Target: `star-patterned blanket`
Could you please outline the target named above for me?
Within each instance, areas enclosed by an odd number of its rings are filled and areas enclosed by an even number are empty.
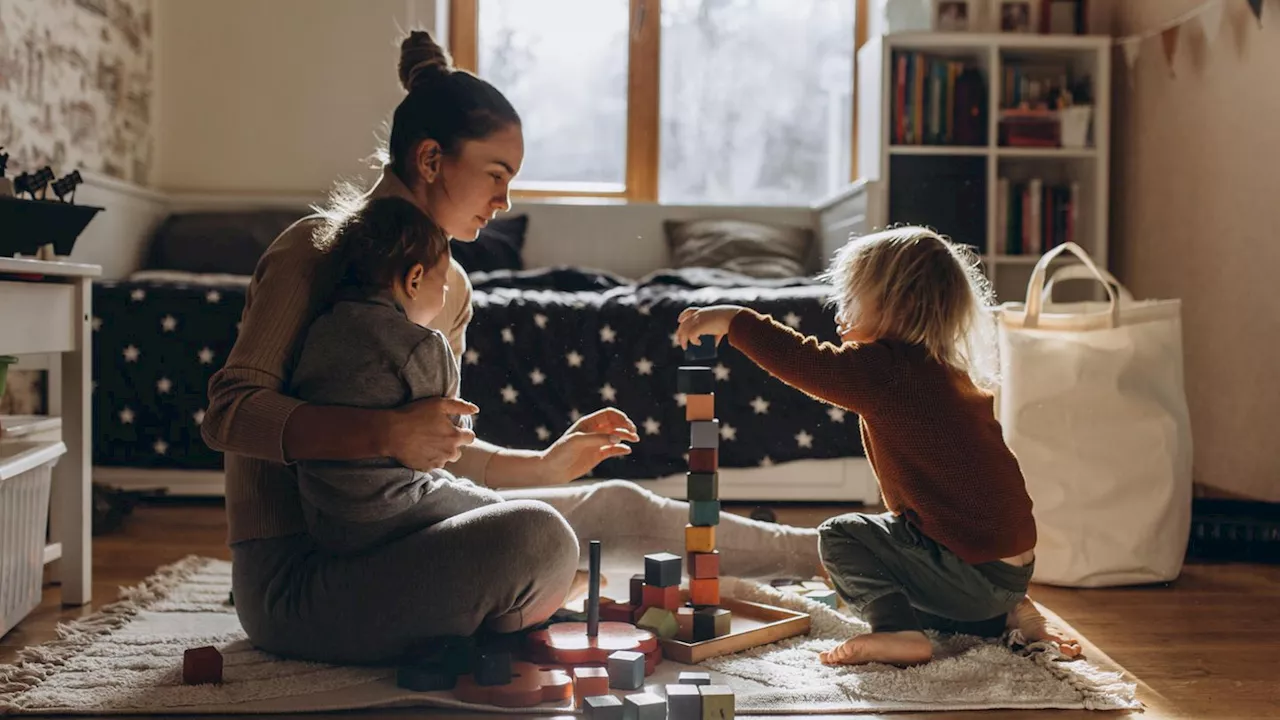
[[[634,281],[572,267],[473,275],[474,312],[462,365],[462,396],[482,408],[475,425],[479,437],[508,447],[543,448],[578,417],[603,406],[616,406],[636,420],[641,438],[629,456],[605,461],[594,475],[636,479],[668,476],[685,469],[689,440],[683,396],[676,392],[676,370],[685,360],[673,337],[679,312],[690,305],[743,304],[769,314],[804,333],[835,341],[833,310],[827,303],[829,288],[812,279],[764,280],[708,269],[668,270]],[[153,280],[100,282],[94,291],[94,461],[95,465],[177,469],[221,469],[223,460],[200,437],[208,380],[224,361],[235,340],[244,301],[245,283],[216,284]],[[721,423],[720,462],[723,467],[756,467],[789,461],[862,455],[855,416],[811,399],[768,375],[723,342],[717,359],[711,362],[716,380],[716,413]]]

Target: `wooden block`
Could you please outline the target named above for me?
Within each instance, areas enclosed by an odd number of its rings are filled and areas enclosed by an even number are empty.
[[[681,671],[678,677],[678,683],[697,686],[704,685],[710,685],[710,673],[699,671]]]
[[[689,524],[696,526],[711,526],[718,525],[720,521],[721,503],[717,500],[689,500]]]
[[[608,622],[617,622],[630,623],[634,622],[634,614],[636,607],[628,603],[618,603],[614,601],[605,602],[603,597],[600,609],[600,620]]]
[[[643,603],[643,588],[645,584],[645,574],[634,574],[630,580],[630,604],[635,607],[640,607]]]
[[[702,335],[689,343],[685,350],[685,359],[692,362],[715,359],[717,356],[717,339],[715,335]]]
[[[512,679],[512,658],[510,652],[493,650],[485,650],[477,653],[475,661],[474,677],[477,685],[484,686],[492,686],[509,684]],[[695,617],[695,631],[697,626]]]
[[[698,473],[715,473],[718,469],[718,448],[696,448],[690,447],[688,450],[688,466],[689,472]]]
[[[185,650],[183,661],[183,683],[189,685],[212,684],[221,683],[223,678],[223,657],[220,651],[212,645]]]
[[[623,700],[611,695],[585,697],[582,707],[585,720],[623,720],[624,716]]]
[[[690,423],[690,446],[694,448],[714,448],[718,449],[719,445],[720,424],[718,419],[695,421]]]
[[[644,584],[648,586],[667,587],[680,584],[682,572],[681,558],[677,555],[666,552],[649,554],[645,556],[645,565]]]
[[[672,611],[676,610],[681,604],[679,584],[665,587],[657,587],[646,584],[643,590],[643,600],[641,608],[646,609],[655,607]]]
[[[585,720],[624,720],[624,709],[622,700],[612,695],[601,695],[585,697],[581,708]]]
[[[430,639],[421,650],[411,654],[417,663],[434,663],[442,666],[446,671],[455,675],[465,675],[474,672],[474,662],[476,654],[476,640],[469,636],[445,636]]]
[[[666,720],[667,714],[667,704],[665,699],[650,693],[639,693],[625,696],[623,702],[623,720]]]
[[[706,685],[699,687],[702,703],[702,720],[730,720],[734,719],[735,703],[734,693],[730,687],[722,685]]]
[[[678,631],[678,624],[675,616],[671,610],[655,607],[649,607],[637,623],[637,627],[649,630],[661,638],[672,638],[676,636]]]
[[[702,720],[702,706],[701,697],[698,686],[690,684],[667,684],[665,690],[668,706],[668,720]]]
[[[435,662],[422,662],[402,665],[397,668],[396,682],[398,687],[418,692],[426,692],[453,689],[457,683],[458,674],[452,672],[441,663]]]
[[[718,578],[720,574],[719,569],[719,560],[720,556],[718,550],[710,552],[699,552],[689,553],[687,562],[689,577],[698,579]]]
[[[615,689],[634,690],[639,688],[643,685],[645,674],[645,655],[639,652],[627,651],[617,651],[608,656],[607,663],[610,687]]]
[[[718,472],[689,472],[686,476],[686,499],[690,501],[718,501]]]
[[[710,607],[694,611],[694,636],[695,642],[709,640],[729,634],[731,623],[731,611],[721,608]]]
[[[714,393],[714,376],[712,368],[699,366],[679,366],[677,372],[677,392],[689,395],[702,395]]]
[[[694,608],[690,607],[682,607],[677,609],[675,616],[677,623],[677,639],[684,642],[693,642],[693,618]]]
[[[579,708],[584,708],[584,702],[588,697],[609,695],[609,676],[606,668],[598,667],[575,667],[573,673],[575,705]]]
[[[686,420],[691,422],[711,420],[715,418],[715,393],[693,394],[686,396]]]
[[[715,526],[702,526],[686,525],[686,550],[689,552],[699,552],[708,553],[716,550],[715,539]]]
[[[696,607],[715,606],[720,604],[720,588],[719,577],[715,578],[690,578],[690,602]]]
[[[815,581],[804,581],[799,584],[809,590],[826,590],[831,589],[826,583]]]
[[[804,595],[806,598],[820,602],[834,609],[837,607],[837,593],[832,590],[826,589],[824,590],[813,590]]]

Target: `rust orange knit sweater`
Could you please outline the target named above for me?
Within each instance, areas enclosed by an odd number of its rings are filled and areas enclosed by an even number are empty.
[[[1012,557],[1035,547],[1036,529],[1032,506],[1018,462],[1005,443],[994,413],[994,397],[976,387],[969,378],[931,359],[923,347],[886,339],[870,344],[837,346],[804,336],[764,315],[749,310],[739,313],[730,324],[729,342],[774,376],[810,396],[857,413],[864,451],[878,479],[886,508],[911,520],[923,533],[972,565]]]

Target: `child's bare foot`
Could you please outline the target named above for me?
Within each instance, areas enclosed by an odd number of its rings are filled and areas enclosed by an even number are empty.
[[[1065,657],[1074,658],[1082,654],[1081,646],[1076,639],[1067,637],[1061,630],[1049,624],[1045,617],[1041,614],[1028,596],[1022,599],[1016,608],[1008,614],[1008,627],[1020,630],[1028,642],[1047,642],[1056,646]]]
[[[932,645],[928,638],[920,631],[872,633],[853,637],[838,647],[820,654],[821,662],[830,665],[840,664],[855,665],[870,663],[881,663],[905,666],[927,663],[932,659]]]

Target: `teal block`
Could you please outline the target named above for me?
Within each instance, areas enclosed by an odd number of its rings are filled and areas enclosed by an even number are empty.
[[[694,500],[689,502],[689,523],[694,526],[711,526],[718,525],[720,521],[721,503],[717,500],[706,501]]]

